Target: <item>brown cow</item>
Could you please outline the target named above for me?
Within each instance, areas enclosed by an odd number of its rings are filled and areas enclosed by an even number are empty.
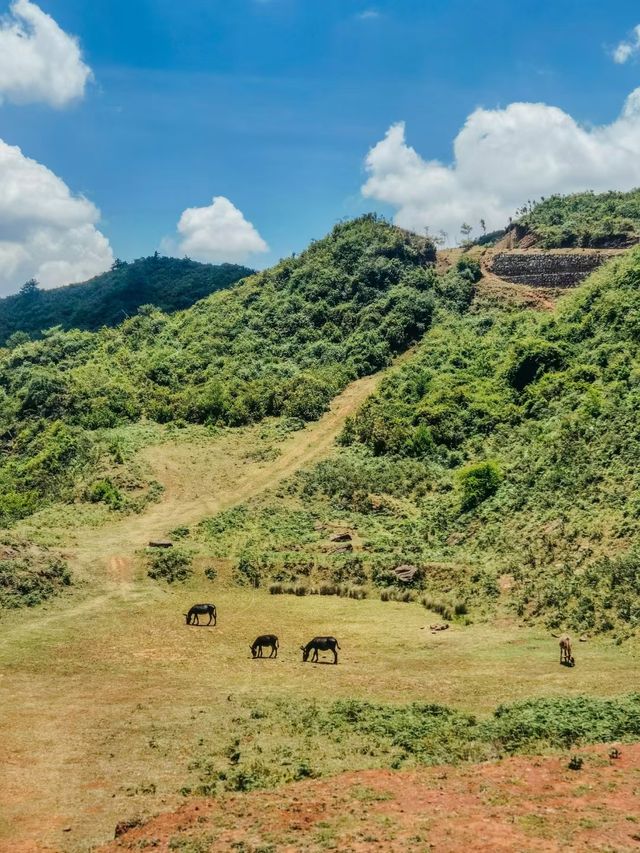
[[[560,663],[569,666],[575,666],[575,661],[572,655],[571,639],[569,635],[565,634],[559,638],[560,654]]]

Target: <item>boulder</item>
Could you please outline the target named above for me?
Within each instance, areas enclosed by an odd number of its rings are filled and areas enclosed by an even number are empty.
[[[405,583],[411,582],[415,576],[415,575],[418,570],[418,566],[409,565],[405,564],[397,567],[393,570],[398,579]]]
[[[349,542],[352,541],[352,537],[350,533],[346,532],[340,532],[334,534],[329,537],[329,541],[335,543]]]

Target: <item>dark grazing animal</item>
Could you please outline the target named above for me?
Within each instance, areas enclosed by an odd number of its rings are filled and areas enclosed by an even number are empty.
[[[266,635],[261,635],[256,638],[251,646],[251,652],[254,659],[263,657],[263,648],[270,647],[271,650],[268,658],[277,658],[279,644],[277,635],[269,634]]]
[[[564,634],[559,638],[560,656],[560,663],[569,666],[575,666],[575,661],[572,655],[571,639],[569,635]]]
[[[217,614],[215,605],[211,604],[196,604],[191,607],[187,614],[185,614],[187,626],[191,624],[196,625],[200,625],[199,618],[200,615],[209,615],[209,622],[206,624],[211,626],[212,620],[215,627],[217,620]]]
[[[315,637],[304,646],[300,646],[303,653],[303,661],[306,662],[310,656],[308,655],[313,651],[311,662],[318,662],[318,651],[332,651],[334,656],[334,664],[338,663],[337,649],[340,649],[337,639],[333,637],[322,636],[320,637]]]

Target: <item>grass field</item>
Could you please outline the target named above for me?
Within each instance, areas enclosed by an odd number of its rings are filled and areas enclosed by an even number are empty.
[[[10,851],[53,849],[75,853],[112,837],[116,821],[134,815],[150,815],[178,805],[182,788],[195,789],[218,765],[268,765],[275,758],[300,773],[326,773],[380,766],[380,755],[368,752],[361,738],[328,745],[315,730],[305,731],[305,716],[341,698],[393,703],[432,702],[486,716],[499,704],[536,696],[616,695],[632,690],[640,678],[640,655],[636,641],[618,647],[605,640],[576,645],[577,668],[559,667],[557,642],[541,629],[522,628],[510,621],[455,626],[434,636],[425,627],[440,618],[416,604],[318,597],[269,596],[265,591],[233,588],[224,577],[211,583],[198,575],[185,584],[168,587],[146,579],[136,552],[148,539],[232,505],[277,484],[298,468],[327,454],[345,417],[374,387],[374,378],[350,386],[321,421],[278,441],[275,456],[262,462],[255,449],[272,441],[251,430],[153,445],[141,452],[145,463],[166,488],[161,501],[138,516],[74,525],[51,513],[45,535],[63,546],[80,584],[74,591],[37,610],[10,613],[0,623],[0,705],[2,709],[0,849]],[[335,633],[342,647],[339,666],[302,664],[299,644],[317,633]],[[217,628],[187,627],[182,614],[196,600],[214,600],[220,614]],[[277,632],[282,646],[277,660],[252,661],[248,646],[257,633]],[[301,709],[300,728],[294,727],[297,707]]]

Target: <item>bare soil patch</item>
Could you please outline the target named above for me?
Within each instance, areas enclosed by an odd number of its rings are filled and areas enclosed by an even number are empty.
[[[236,795],[214,800],[194,800],[174,813],[162,815],[100,849],[104,853],[151,847],[155,851],[243,851],[314,852],[332,849],[342,853],[366,851],[485,851],[489,853],[520,851],[636,851],[640,845],[640,815],[638,793],[640,778],[640,745],[622,746],[620,759],[608,759],[609,746],[603,745],[580,751],[585,763],[581,771],[567,769],[568,757],[514,758],[490,764],[432,768],[415,771],[368,771],[344,774],[327,780],[298,783],[277,791]]]

